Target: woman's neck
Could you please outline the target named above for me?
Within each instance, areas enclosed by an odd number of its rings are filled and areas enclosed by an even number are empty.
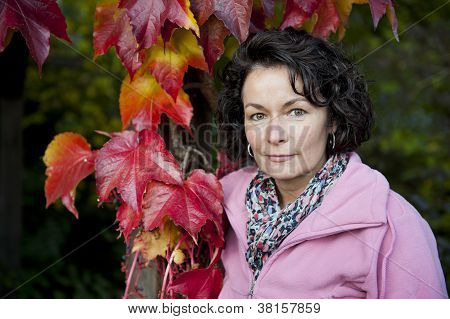
[[[309,182],[314,175],[323,167],[327,160],[324,156],[321,161],[319,161],[315,168],[307,174],[298,176],[294,178],[281,180],[277,179],[274,179],[275,183],[275,187],[279,203],[281,209],[283,209],[290,203],[296,200],[300,195],[307,187]]]

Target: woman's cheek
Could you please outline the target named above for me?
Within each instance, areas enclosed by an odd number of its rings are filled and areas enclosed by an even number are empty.
[[[256,128],[249,125],[248,124],[245,128],[245,132],[247,140],[251,147],[253,152],[257,151],[259,149],[260,141],[256,140],[258,139],[258,135],[256,131]]]

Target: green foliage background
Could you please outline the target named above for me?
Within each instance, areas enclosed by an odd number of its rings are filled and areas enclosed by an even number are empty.
[[[64,0],[60,4],[68,23],[68,32],[73,41],[71,46],[53,37],[49,58],[44,65],[42,78],[38,79],[37,66],[31,61],[27,73],[25,114],[23,119],[24,157],[25,172],[24,177],[23,229],[21,247],[22,267],[13,271],[4,271],[0,279],[0,290],[5,293],[23,284],[13,296],[19,298],[120,298],[125,285],[124,276],[120,268],[124,247],[122,239],[116,240],[117,233],[113,227],[34,278],[33,277],[76,247],[109,226],[116,219],[112,207],[97,208],[94,176],[90,176],[78,185],[76,203],[81,216],[78,221],[58,203],[45,210],[44,186],[45,177],[42,157],[46,147],[56,133],[71,130],[84,135],[94,148],[98,148],[107,140],[93,130],[116,131],[121,129],[118,102],[120,83],[126,72],[112,50],[108,54],[97,59],[101,68],[90,61],[93,56],[92,38],[95,1]],[[343,47],[352,59],[359,62],[362,71],[370,82],[369,86],[376,113],[376,122],[371,139],[358,152],[365,163],[383,173],[390,183],[391,188],[406,198],[430,224],[437,239],[440,257],[447,279],[450,275],[450,212],[449,109],[450,101],[448,76],[450,44],[447,35],[449,10],[448,5],[422,19],[444,2],[439,0],[398,2],[397,14],[399,22],[400,44],[395,41],[386,17],[382,18],[378,27],[374,32],[368,5],[354,5]],[[226,61],[225,57],[216,65],[219,69]]]

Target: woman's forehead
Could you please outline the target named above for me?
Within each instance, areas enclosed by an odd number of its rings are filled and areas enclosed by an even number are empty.
[[[243,86],[243,90],[250,88],[267,87],[269,88],[274,87],[278,87],[282,86],[293,91],[290,82],[290,77],[289,70],[286,66],[266,67],[260,66],[251,70],[246,77]],[[303,90],[303,82],[300,76],[296,76],[296,86],[298,90]]]
[[[249,103],[265,105],[266,104],[270,104],[283,105],[288,102],[295,99],[299,101],[307,102],[307,99],[303,96],[296,93],[291,86],[289,75],[287,68],[260,68],[253,70],[247,77],[244,83],[242,91],[242,100],[244,105]],[[296,88],[299,93],[303,93],[303,83],[299,77],[296,82]]]

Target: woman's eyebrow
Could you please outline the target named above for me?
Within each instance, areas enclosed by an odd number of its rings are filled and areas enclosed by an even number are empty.
[[[298,101],[306,101],[308,100],[304,97],[299,97],[292,99],[286,102],[283,106],[283,108],[291,105]],[[258,109],[265,109],[265,107],[259,104],[255,103],[247,103],[244,108],[247,108],[248,106],[252,106]]]

